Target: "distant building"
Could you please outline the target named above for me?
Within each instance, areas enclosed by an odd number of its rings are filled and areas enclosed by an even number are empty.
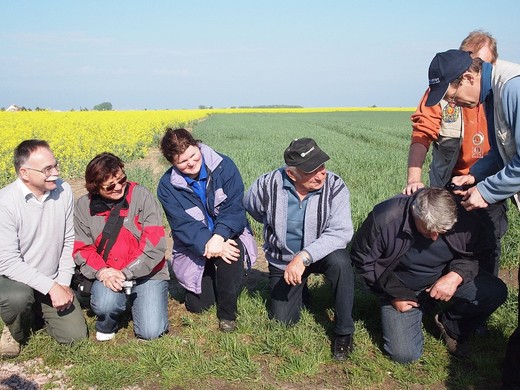
[[[13,104],[7,108],[6,111],[13,112],[21,111],[22,109],[22,108],[14,104]]]

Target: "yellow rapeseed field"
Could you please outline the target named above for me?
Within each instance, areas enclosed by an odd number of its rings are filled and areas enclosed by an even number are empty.
[[[34,138],[48,141],[60,163],[61,175],[65,178],[73,178],[82,177],[86,164],[97,154],[104,151],[112,152],[128,162],[145,156],[150,146],[156,145],[165,128],[187,126],[193,122],[215,113],[231,114],[257,112],[276,113],[354,111],[382,111],[411,110],[408,108],[243,108],[231,109],[164,110],[130,111],[100,111],[54,112],[44,111],[0,112],[0,133],[3,137],[3,141],[0,145],[0,187],[15,179],[12,157],[14,148],[23,140]]]

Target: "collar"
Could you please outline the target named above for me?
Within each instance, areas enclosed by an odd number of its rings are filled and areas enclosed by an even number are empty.
[[[120,200],[116,201],[111,201],[104,198],[98,194],[92,194],[90,197],[90,202],[89,207],[91,216],[104,213],[109,212],[115,204],[119,202],[123,202],[122,209],[129,209],[129,203],[127,199],[131,183],[129,182],[125,189],[124,196]]]
[[[181,174],[189,185],[191,186],[192,185],[196,182],[207,180],[208,176],[207,168],[206,167],[204,158],[202,158],[202,162],[200,172],[199,170],[198,178],[194,179],[186,175],[181,173]]]
[[[46,191],[42,196],[41,200],[38,200],[38,199],[35,194],[31,191],[23,181],[22,179],[18,177],[15,182],[17,186],[21,191],[23,195],[25,200],[27,201],[31,198],[33,198],[39,202],[43,203],[48,196],[50,195],[50,191]]]
[[[492,93],[492,81],[491,83],[492,75],[493,65],[487,62],[483,62],[482,66],[481,83],[481,88],[480,103],[483,103]]]
[[[295,189],[294,183],[288,176],[284,168],[282,171],[283,184],[283,188],[289,190],[293,191],[296,195],[297,194],[296,187]],[[323,185],[320,189],[313,191],[309,191],[305,197],[307,197],[315,194],[319,194],[323,192]],[[326,184],[327,183],[323,184],[326,185]]]
[[[412,237],[415,237],[415,234],[417,231],[414,220],[413,219],[412,208],[415,202],[417,195],[420,190],[410,196],[405,205],[403,216],[403,221],[401,227],[402,231]]]

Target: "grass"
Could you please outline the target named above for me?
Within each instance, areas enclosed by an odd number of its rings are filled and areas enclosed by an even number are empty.
[[[214,309],[198,316],[184,310],[182,290],[172,281],[170,305],[170,334],[158,340],[144,342],[134,339],[131,321],[119,331],[115,339],[103,344],[93,340],[95,317],[87,316],[90,339],[72,346],[59,346],[43,330],[35,334],[16,361],[22,362],[37,358],[43,359],[37,370],[66,368],[66,379],[51,380],[46,388],[54,388],[64,383],[77,389],[93,388],[113,390],[139,386],[146,389],[315,389],[495,389],[500,381],[500,366],[508,336],[516,325],[516,304],[517,290],[511,289],[508,301],[488,320],[489,334],[473,338],[473,355],[467,360],[452,359],[438,337],[431,316],[425,319],[425,353],[418,362],[404,366],[392,362],[382,352],[378,301],[360,282],[356,284],[354,314],[356,327],[354,352],[348,361],[339,363],[332,360],[330,354],[333,315],[329,287],[319,275],[310,278],[312,304],[309,310],[304,310],[301,321],[290,329],[267,318],[268,282],[264,267],[257,267],[248,274],[239,301],[238,331],[230,334],[219,333]],[[401,191],[405,184],[406,161],[410,130],[409,113],[351,113],[317,114],[255,114],[215,115],[195,127],[194,135],[219,151],[232,157],[241,171],[246,187],[259,175],[283,164],[283,151],[293,137],[313,136],[331,157],[328,168],[342,176],[350,189],[354,224],[358,226],[376,203]],[[518,216],[510,209],[510,227],[503,245],[504,266],[513,270],[518,261]],[[127,172],[130,178],[144,184],[154,192],[158,178],[154,162],[148,167],[129,168]],[[255,225],[255,232],[260,232],[260,225]]]

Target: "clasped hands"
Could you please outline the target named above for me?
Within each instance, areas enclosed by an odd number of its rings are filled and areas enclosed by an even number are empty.
[[[204,257],[209,258],[221,257],[226,263],[231,264],[232,261],[236,262],[240,257],[240,250],[236,241],[232,239],[224,240],[224,238],[218,234],[214,234],[208,242],[206,243],[205,248]]]
[[[96,277],[100,282],[102,282],[104,286],[110,289],[115,292],[119,292],[122,290],[124,281],[126,280],[126,278],[122,271],[109,267],[104,267],[97,272]]]

